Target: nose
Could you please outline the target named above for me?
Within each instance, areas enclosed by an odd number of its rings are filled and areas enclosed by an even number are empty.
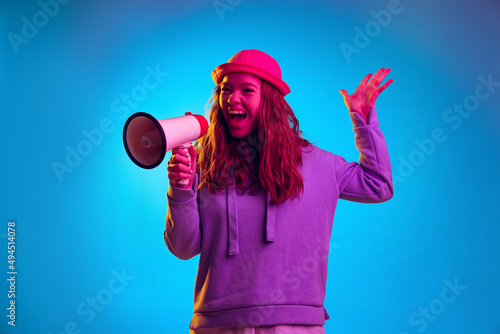
[[[234,90],[229,96],[227,101],[228,101],[229,104],[234,105],[239,103],[240,101],[240,95],[238,91]]]

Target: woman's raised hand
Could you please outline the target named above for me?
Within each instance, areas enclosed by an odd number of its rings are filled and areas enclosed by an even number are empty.
[[[183,148],[178,147],[172,149],[172,156],[169,161],[167,169],[168,171],[168,176],[170,185],[180,188],[187,189],[191,188],[193,183],[196,171],[196,152],[193,146],[188,146],[188,152]],[[178,182],[184,180],[188,180],[186,185],[179,184]]]
[[[344,98],[344,101],[349,111],[358,113],[363,119],[367,123],[368,116],[370,109],[375,103],[376,99],[381,92],[395,80],[390,78],[386,83],[379,87],[379,86],[386,76],[390,71],[390,67],[386,69],[382,68],[373,75],[369,74],[365,77],[352,95],[349,95],[346,90],[341,89],[340,92]]]

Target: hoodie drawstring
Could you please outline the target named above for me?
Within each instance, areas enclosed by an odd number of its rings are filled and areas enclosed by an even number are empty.
[[[237,211],[236,188],[233,184],[227,187],[226,196],[227,209],[228,229],[228,255],[234,255],[239,254],[238,231],[238,218]]]
[[[228,255],[234,255],[239,254],[238,229],[238,217],[237,202],[236,185],[231,185],[227,187],[226,194],[227,215],[228,223],[227,230],[228,228]],[[271,204],[271,198],[269,192],[265,198],[266,204],[265,216],[266,232],[265,240],[268,242],[274,242],[275,238],[275,216],[276,204]],[[230,183],[234,183],[234,175],[230,172]]]
[[[269,193],[267,193],[266,202],[266,218],[265,216],[266,222],[266,241],[270,242],[274,242],[275,238],[275,212],[276,204],[271,204],[271,197]]]

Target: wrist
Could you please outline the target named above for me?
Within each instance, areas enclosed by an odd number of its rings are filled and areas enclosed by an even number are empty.
[[[176,181],[178,182],[170,182],[170,186],[180,189],[188,189],[192,188],[193,180],[191,179],[180,179]],[[188,182],[186,183],[185,181],[187,180]],[[185,182],[180,182],[180,181],[184,181]]]
[[[366,123],[367,123],[368,119],[368,114],[361,111],[357,111],[353,110],[352,112],[359,115],[362,120]]]

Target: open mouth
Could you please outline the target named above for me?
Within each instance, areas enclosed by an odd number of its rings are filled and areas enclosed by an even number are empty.
[[[230,114],[230,118],[232,122],[233,121],[239,122],[245,119],[246,118],[246,114]]]
[[[247,116],[247,114],[242,111],[237,110],[235,111],[230,111],[229,113],[230,117],[230,121],[235,123],[243,121]]]

